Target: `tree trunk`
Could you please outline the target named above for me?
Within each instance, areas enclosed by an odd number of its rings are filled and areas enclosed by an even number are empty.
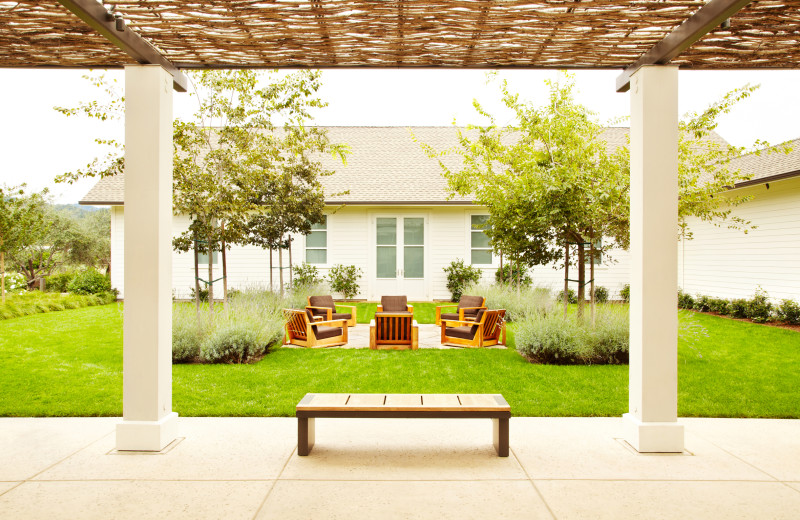
[[[503,254],[502,249],[499,253],[500,268],[501,278],[500,276],[501,284],[505,279],[505,273],[503,267]]]
[[[288,241],[289,268],[289,287],[293,287],[292,259],[292,242],[293,238],[290,234]]]
[[[269,249],[269,275],[270,285],[269,290],[274,293],[273,269],[274,271],[273,264],[273,249],[271,246]]]
[[[223,307],[227,309],[228,297],[228,287],[226,255],[226,244],[224,238],[221,241],[222,266],[223,272],[222,271],[223,283]],[[224,223],[221,223],[221,231],[224,237]]]
[[[519,256],[517,256],[517,257],[512,265],[512,266],[511,270],[513,274],[513,266],[516,266],[517,268],[516,280],[517,284],[517,291],[518,295],[521,295],[521,270],[519,267]]]
[[[577,308],[577,317],[579,321],[584,317],[585,295],[585,248],[583,238],[579,236],[578,241],[578,279]]]
[[[199,315],[200,309],[200,292],[199,269],[199,264],[198,251],[197,240],[194,240],[194,262],[195,284],[195,297],[196,309]]]
[[[208,281],[207,285],[208,291],[209,313],[213,317],[214,307],[213,282],[213,260],[212,237],[208,236],[207,239],[207,246],[208,268]]]
[[[283,249],[283,245],[281,242],[279,245],[279,278],[280,292],[280,296],[283,297],[284,293],[284,287],[283,268],[283,264],[282,262],[283,258],[282,253]]]
[[[6,301],[5,280],[5,261],[4,252],[0,250],[0,293],[2,296],[2,302],[4,305]],[[0,245],[2,245],[1,241]]]
[[[565,276],[563,296],[564,308],[564,318],[566,319],[568,311],[568,307],[569,299],[568,295],[569,287],[569,243],[565,240]]]
[[[595,292],[595,261],[595,251],[593,238],[590,233],[590,287],[591,309],[591,324],[593,329],[595,326],[596,307]]]

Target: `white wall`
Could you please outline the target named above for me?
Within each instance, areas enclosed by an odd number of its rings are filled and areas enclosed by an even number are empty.
[[[689,222],[695,239],[679,243],[679,285],[688,293],[727,298],[750,298],[760,285],[774,301],[789,297],[800,301],[800,177],[769,183],[769,189],[763,184],[733,191],[737,194],[753,195],[754,199],[734,209],[734,214],[750,221],[759,227],[746,233],[716,226],[692,218]]]
[[[614,249],[603,255],[602,264],[595,266],[595,285],[605,287],[609,292],[609,299],[620,299],[619,292],[625,284],[630,284],[630,259],[629,252],[621,249]],[[565,271],[558,263],[541,266],[536,266],[532,271],[531,275],[534,285],[549,288],[555,293],[563,290]],[[571,265],[569,275],[570,279],[576,280],[578,276],[576,265]],[[569,287],[577,293],[578,286],[577,282],[570,282]],[[585,275],[588,283],[590,279],[590,268],[587,264]],[[589,297],[589,285],[586,289],[586,296]]]

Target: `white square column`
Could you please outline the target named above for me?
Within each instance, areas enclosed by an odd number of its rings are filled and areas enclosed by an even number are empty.
[[[116,428],[116,445],[118,450],[160,451],[177,437],[177,414],[172,411],[172,358],[171,354],[172,306],[171,256],[172,252],[172,132],[172,76],[158,65],[125,66],[125,156],[124,285],[125,289],[123,339],[123,420]]]
[[[626,440],[640,452],[682,452],[684,447],[683,426],[677,422],[677,266],[678,197],[678,66],[642,66],[631,78],[631,119],[630,142],[631,196],[631,279],[630,314],[629,412],[623,415]]]

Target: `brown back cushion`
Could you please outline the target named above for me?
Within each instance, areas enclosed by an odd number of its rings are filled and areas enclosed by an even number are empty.
[[[459,301],[459,309],[463,308],[478,307],[482,305],[483,301],[483,297],[479,296],[462,295]],[[471,311],[472,314],[477,311]],[[467,313],[470,314],[470,312]]]
[[[381,304],[384,312],[408,312],[407,301],[407,296],[381,296]]]
[[[323,296],[310,296],[309,299],[310,305],[316,307],[325,307],[330,308],[335,310],[335,304],[333,299],[331,295],[325,295]]]
[[[313,329],[315,336],[317,333],[317,325],[314,325],[315,322],[314,317],[310,309],[305,310],[308,321],[312,324],[312,331]]]
[[[473,337],[477,333],[479,325],[478,325],[480,322],[485,312],[486,312],[485,309],[480,309],[477,314],[475,320],[476,324],[472,326],[471,331],[470,331]]]

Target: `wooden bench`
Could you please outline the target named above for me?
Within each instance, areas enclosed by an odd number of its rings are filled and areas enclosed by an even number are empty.
[[[501,394],[313,394],[309,393],[296,405],[296,414],[298,422],[298,455],[307,457],[315,443],[315,418],[489,418],[493,420],[494,444],[498,456],[507,457],[509,453],[509,429],[510,407]]]

